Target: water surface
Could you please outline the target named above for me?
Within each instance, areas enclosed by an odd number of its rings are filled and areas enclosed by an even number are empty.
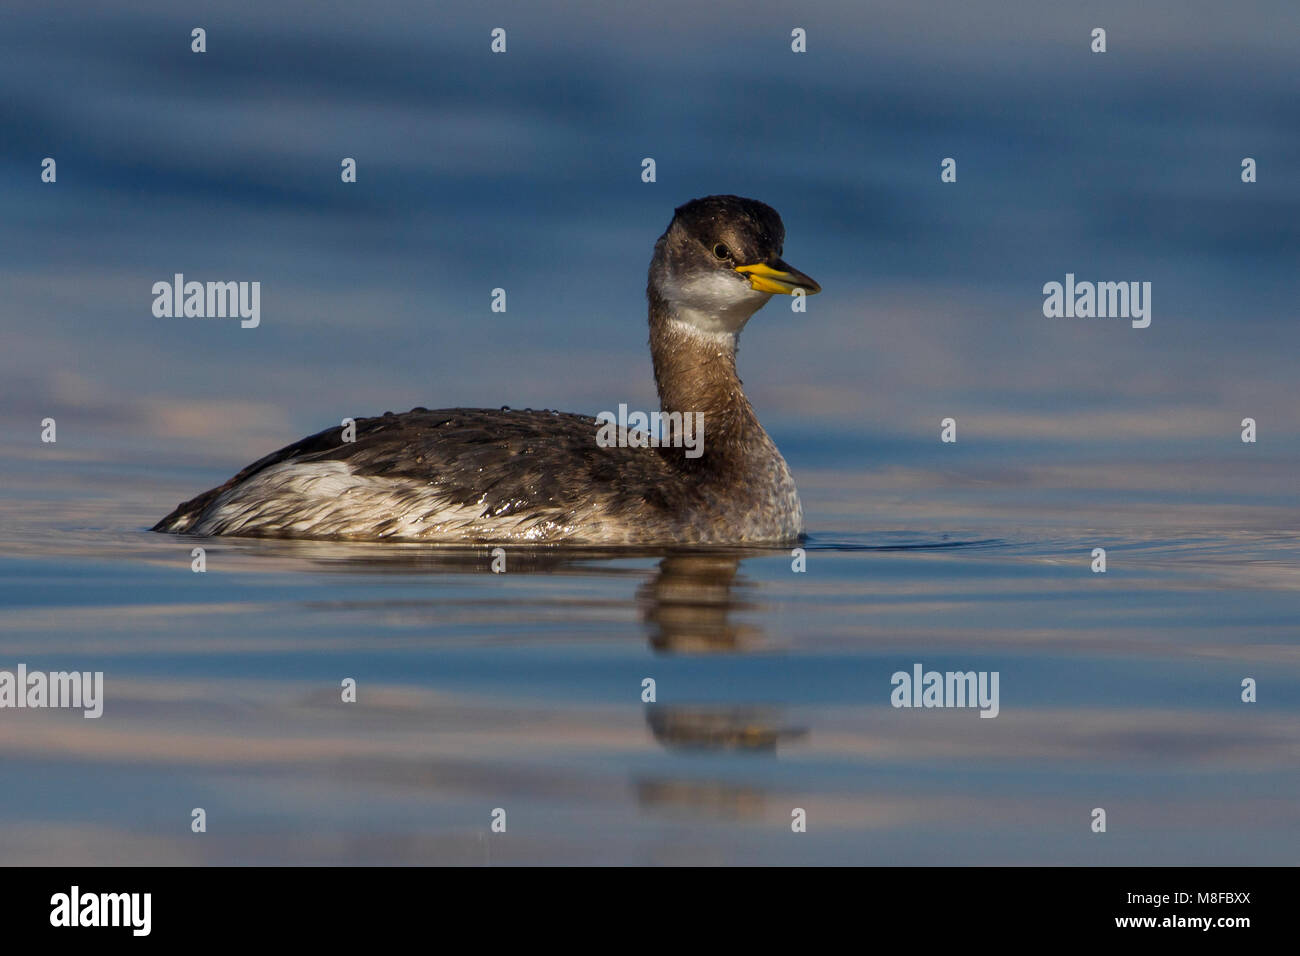
[[[1300,818],[1300,654],[1295,646],[1300,534],[1218,524],[1204,509],[1188,528],[1046,507],[1063,489],[1027,480],[1016,495],[1033,522],[989,518],[985,496],[953,489],[953,475],[915,469],[907,488],[927,503],[913,515],[864,506],[845,473],[797,467],[810,516],[834,515],[834,528],[813,527],[802,574],[788,551],[607,552],[509,548],[506,573],[493,574],[488,549],[170,537],[142,529],[195,487],[191,475],[119,462],[47,462],[10,460],[0,545],[0,661],[36,669],[104,670],[107,702],[98,721],[65,712],[7,711],[0,725],[0,858],[4,863],[1294,863]],[[927,669],[1000,672],[1000,713],[890,707],[891,675],[917,662]],[[1265,503],[1245,510],[1256,526],[1288,514]],[[1259,681],[1259,704],[1240,703],[1240,680]],[[1092,547],[1107,547],[1108,572],[1090,572]],[[192,808],[208,811],[208,833],[189,832]],[[1090,833],[1090,811],[1107,809],[1108,833]],[[207,572],[190,570],[194,544],[206,548]],[[507,833],[489,832],[493,809],[506,809]],[[357,680],[357,703],[341,702],[340,681]],[[791,833],[792,809],[807,811],[808,832]],[[656,703],[640,700],[645,677],[656,681]],[[887,485],[886,475],[866,469],[857,481]]]
[[[1295,863],[1300,825],[1300,507],[1296,266],[1300,252],[1300,125],[1294,4],[1100,0],[1081,5],[951,0],[609,3],[241,0],[193,11],[168,0],[51,0],[5,10],[0,71],[0,668],[104,670],[105,715],[0,710],[0,863]],[[505,574],[492,574],[488,550],[171,538],[144,530],[172,508],[271,451],[343,419],[415,407],[655,408],[643,294],[652,245],[682,201],[716,192],[753,196],[778,208],[786,224],[785,257],[824,286],[802,314],[774,301],[747,326],[738,361],[749,398],[793,467],[807,515],[806,571],[788,551],[620,553],[509,550]],[[1044,317],[1042,287],[1070,272],[1087,281],[1152,282],[1151,325]],[[154,317],[152,285],[179,272],[194,280],[261,282],[261,322]],[[923,668],[999,673],[1000,713],[890,707],[891,674]],[[491,54],[488,30],[508,29],[509,53]],[[208,53],[189,52],[195,25],[208,29]],[[1108,53],[1089,51],[1096,25],[1108,29]],[[40,181],[41,158],[57,159],[57,183]],[[792,27],[807,29],[807,53],[790,51]],[[507,833],[488,832],[493,809],[506,809]],[[357,159],[357,182],[340,182],[342,158]],[[190,833],[193,808],[207,810],[208,832]],[[1258,681],[1258,703],[1240,702],[1243,679]],[[194,545],[206,547],[206,573],[190,571]],[[1095,807],[1109,813],[1105,835],[1089,830]],[[1241,182],[1243,157],[1258,161],[1258,181]],[[938,179],[945,157],[958,161],[955,184]],[[58,443],[40,442],[44,419],[57,420]],[[957,420],[957,443],[938,440],[946,417]],[[1258,423],[1258,442],[1239,440],[1244,417]],[[790,832],[793,809],[807,811],[807,833]],[[1107,573],[1090,571],[1094,548],[1106,548]]]

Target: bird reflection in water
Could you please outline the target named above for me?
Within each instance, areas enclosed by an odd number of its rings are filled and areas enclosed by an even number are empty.
[[[755,587],[739,573],[743,553],[710,552],[670,554],[661,560],[658,573],[638,590],[642,616],[648,627],[650,645],[660,653],[689,654],[743,653],[762,644],[762,630],[736,619],[736,613],[757,607],[751,596]],[[779,743],[805,735],[806,729],[785,726],[780,709],[750,706],[680,705],[646,704],[646,722],[656,741],[669,749],[774,753]]]
[[[661,559],[657,573],[639,588],[638,599],[652,649],[662,654],[693,655],[748,653],[761,648],[765,638],[759,627],[738,619],[740,615],[759,606],[755,598],[756,587],[739,571],[746,553],[674,553]],[[775,755],[779,745],[806,735],[806,728],[790,726],[779,708],[753,705],[673,704],[645,703],[645,722],[654,739],[667,750],[685,756],[715,754]],[[701,813],[727,820],[761,820],[768,815],[768,792],[730,779],[644,773],[633,780],[634,797],[643,809],[659,814],[684,814],[694,818]]]
[[[741,573],[741,561],[773,552],[756,549],[663,552],[564,548],[508,548],[509,574],[560,574],[625,578],[630,574],[644,575],[608,558],[659,557],[659,564],[652,576],[637,588],[636,599],[650,646],[656,653],[678,655],[743,654],[759,650],[766,641],[760,627],[737,618],[740,613],[760,607],[754,597],[756,586]],[[491,571],[493,548],[452,548],[415,545],[251,539],[222,539],[222,545],[262,560],[299,565],[305,559],[318,568],[347,573],[389,573],[480,574]],[[646,703],[646,723],[656,742],[673,751],[774,754],[780,744],[806,735],[806,729],[786,725],[779,708],[751,705],[715,705],[701,702],[688,704]]]
[[[739,574],[740,556],[724,553],[688,554],[664,556],[656,574],[639,589],[638,596],[643,618],[648,627],[651,647],[660,652],[689,653],[724,653],[742,651],[760,644],[762,633],[757,627],[736,621],[732,614],[756,607],[748,598],[754,587]]]

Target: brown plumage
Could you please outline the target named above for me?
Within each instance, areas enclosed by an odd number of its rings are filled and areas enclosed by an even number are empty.
[[[468,542],[565,542],[604,545],[785,543],[802,532],[802,512],[789,470],[746,399],[735,365],[736,336],[750,316],[777,290],[796,286],[816,293],[818,285],[780,260],[784,230],[774,209],[753,200],[721,195],[681,206],[654,250],[648,286],[651,354],[663,411],[704,414],[702,454],[691,458],[682,447],[600,447],[596,418],[550,411],[418,408],[403,414],[357,419],[354,441],[345,443],[341,426],[322,431],[253,463],[225,483],[179,506],[152,529],[160,532],[323,538],[389,538]]]

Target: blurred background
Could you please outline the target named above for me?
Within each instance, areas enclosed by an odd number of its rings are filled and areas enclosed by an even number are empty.
[[[1296,270],[1300,241],[1300,111],[1295,72],[1300,34],[1291,3],[1118,3],[695,4],[513,3],[142,3],[117,7],[63,2],[10,6],[0,44],[4,276],[3,425],[21,455],[35,419],[53,414],[77,443],[146,443],[162,465],[216,452],[231,467],[343,418],[420,405],[532,406],[581,411],[654,407],[644,319],[645,272],[654,242],[682,201],[733,191],[772,203],[786,219],[788,257],[826,287],[804,316],[770,305],[743,336],[742,374],[761,417],[783,446],[807,435],[840,437],[836,455],[896,459],[895,442],[933,449],[941,417],[958,417],[960,438],[1007,457],[1125,452],[1184,458],[1236,439],[1243,416],[1260,422],[1256,458],[1295,453]],[[1153,325],[1144,331],[1117,320],[1046,320],[1041,286],[1069,272],[1081,279],[1152,281]],[[179,272],[193,279],[260,280],[263,324],[152,317],[151,284]],[[507,28],[507,54],[489,52],[489,31]],[[190,53],[191,27],[207,29],[207,53]],[[39,181],[44,156],[58,160],[58,184]],[[341,158],[358,160],[358,182],[340,182]],[[942,158],[957,159],[958,182],[939,182]],[[1240,182],[1244,156],[1258,160],[1258,183]],[[1092,27],[1107,29],[1108,52],[1090,52]],[[793,27],[807,29],[808,53],[790,52]],[[489,311],[492,288],[507,289],[508,312]],[[642,158],[657,160],[657,182],[640,181]]]
[[[1294,863],[1300,826],[1300,693],[1296,274],[1300,256],[1300,25],[1293,2],[900,2],[429,3],[415,0],[91,4],[8,3],[0,31],[0,665],[106,670],[105,718],[45,712],[0,715],[0,862]],[[787,259],[825,287],[800,315],[776,300],[748,324],[739,361],[750,399],[795,471],[810,533],[808,573],[791,574],[789,554],[525,559],[492,576],[484,553],[210,540],[207,574],[190,573],[190,542],[144,533],[153,520],[268,452],[347,417],[425,406],[655,408],[643,297],[651,249],[679,203],[714,192],[756,197],[785,217]],[[891,710],[888,675],[913,664],[1002,672],[1002,716]],[[1071,272],[1081,281],[1150,281],[1153,321],[1044,318],[1042,286]],[[189,279],[261,282],[261,323],[152,316],[153,283]],[[489,845],[488,811],[505,805],[516,837]],[[1086,829],[1094,805],[1111,809],[1113,840]],[[791,843],[790,807],[810,809],[808,838]],[[360,681],[356,710],[339,710],[340,677]],[[195,805],[215,821],[209,840],[188,833]],[[1254,709],[1237,700],[1243,675],[1265,687]],[[1088,573],[1092,547],[1111,549],[1108,575]],[[641,679],[659,678],[660,705],[641,704]],[[44,417],[58,420],[58,444],[39,442]],[[944,417],[958,420],[958,443],[938,441]],[[1258,421],[1258,443],[1240,442],[1242,418]],[[40,182],[42,158],[57,160],[57,184]],[[357,159],[357,183],[340,182],[342,158]],[[507,53],[489,52],[494,27],[507,30]],[[957,160],[957,183],[939,182],[944,157]],[[1258,161],[1258,182],[1241,182],[1242,158]],[[507,289],[508,312],[490,311],[493,288]],[[207,53],[190,52],[192,28],[205,28]],[[807,53],[790,52],[793,28],[807,30]],[[1090,52],[1094,27],[1106,29],[1107,53]]]

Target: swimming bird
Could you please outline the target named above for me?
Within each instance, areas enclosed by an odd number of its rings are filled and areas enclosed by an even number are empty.
[[[803,512],[791,472],[745,396],[736,367],[737,338],[751,316],[775,295],[814,294],[821,286],[783,261],[784,224],[774,208],[753,199],[718,194],[680,205],[655,246],[648,277],[650,352],[663,413],[702,414],[702,440],[696,450],[623,430],[617,445],[596,440],[604,421],[555,411],[421,408],[356,420],[354,437],[341,426],[327,429],[257,460],[220,486],[178,506],[151,530],[196,535],[644,546],[682,544],[786,544],[803,534]]]

